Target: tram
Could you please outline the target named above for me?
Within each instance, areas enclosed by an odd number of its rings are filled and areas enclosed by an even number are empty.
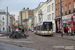
[[[44,22],[36,23],[36,25],[34,27],[34,32],[35,34],[44,35],[53,35],[53,30],[52,25],[52,21],[42,21]]]

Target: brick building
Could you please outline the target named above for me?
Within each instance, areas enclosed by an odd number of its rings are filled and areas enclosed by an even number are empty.
[[[71,17],[73,14],[74,22],[75,20],[75,15],[74,17],[75,13],[75,0],[62,0],[62,20],[64,27],[68,24],[66,24],[67,19],[70,24],[71,22]],[[55,18],[56,28],[56,32],[58,32],[59,34],[60,30],[61,29],[59,29],[61,25],[61,13],[59,11],[60,0],[55,0]]]

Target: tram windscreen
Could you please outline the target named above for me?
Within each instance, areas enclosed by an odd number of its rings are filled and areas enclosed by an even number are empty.
[[[43,25],[43,30],[45,31],[53,29],[52,28],[52,22],[44,22]]]

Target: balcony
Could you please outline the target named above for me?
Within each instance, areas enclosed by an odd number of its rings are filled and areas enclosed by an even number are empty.
[[[65,11],[65,15],[67,15],[67,11]]]
[[[71,12],[71,10],[69,10],[69,15]]]
[[[73,10],[74,14],[75,12],[75,7]]]

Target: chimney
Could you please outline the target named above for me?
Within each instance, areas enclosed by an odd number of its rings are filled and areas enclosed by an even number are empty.
[[[28,7],[27,9],[29,9]]]
[[[25,8],[26,7],[22,8],[25,9]]]
[[[46,1],[48,2],[49,0]]]

